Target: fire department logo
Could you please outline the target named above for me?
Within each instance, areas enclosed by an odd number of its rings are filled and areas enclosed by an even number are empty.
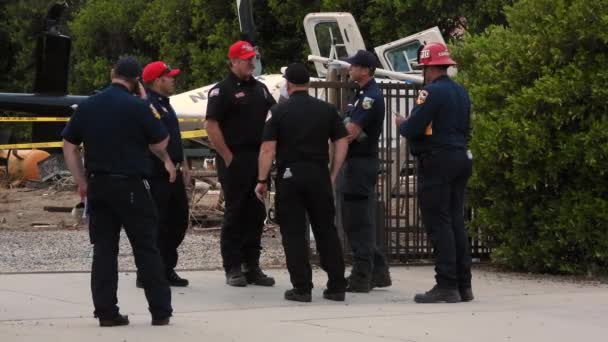
[[[416,101],[416,104],[419,105],[423,104],[425,102],[428,95],[428,91],[424,90],[421,90]]]
[[[362,102],[362,106],[364,109],[369,110],[372,106],[374,102],[374,99],[369,97],[365,97]]]

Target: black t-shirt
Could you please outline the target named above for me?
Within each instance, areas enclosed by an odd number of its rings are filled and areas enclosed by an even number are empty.
[[[307,92],[302,91],[293,93],[288,100],[271,108],[264,130],[263,141],[277,141],[277,160],[279,164],[285,164],[297,161],[310,161],[327,163],[329,159],[328,150],[328,140],[334,141],[346,137],[348,134],[335,106],[309,96]]]
[[[146,102],[134,96],[123,85],[113,84],[101,92],[89,98],[79,106],[64,129],[62,135],[65,140],[75,145],[84,144],[85,158],[85,167],[88,173],[107,173],[141,177],[149,177],[151,169],[148,145],[158,143],[167,137],[168,133],[162,124],[159,118],[155,116]]]
[[[266,86],[252,77],[248,80],[241,80],[232,73],[228,77],[220,82],[209,91],[206,118],[218,121],[228,147],[232,149],[255,147],[260,146],[265,121],[268,111],[276,102]]]

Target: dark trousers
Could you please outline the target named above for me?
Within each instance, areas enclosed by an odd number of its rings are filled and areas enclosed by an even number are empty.
[[[178,172],[174,183],[170,183],[168,177],[156,177],[151,179],[150,183],[152,195],[156,204],[159,218],[159,223],[158,248],[163,259],[167,272],[172,270],[176,267],[178,259],[178,248],[184,239],[188,227],[189,215],[189,211],[188,200],[186,190],[181,172]]]
[[[156,245],[157,233],[157,212],[150,193],[141,179],[92,175],[88,182],[88,202],[90,217],[89,230],[94,249],[91,278],[91,286],[96,317],[103,319],[113,318],[118,312],[117,299],[118,271],[117,258],[119,250],[120,229],[124,227],[133,250],[136,265],[142,281],[152,317],[158,319],[170,317],[172,313],[170,288],[163,272],[164,267]]]
[[[240,268],[243,262],[250,267],[258,267],[261,249],[261,237],[263,230],[264,220],[266,216],[264,204],[256,198],[254,190],[257,182],[258,149],[234,152],[234,159],[228,168],[222,158],[218,156],[216,162],[219,180],[224,191],[225,209],[221,233],[221,251],[224,269],[228,271],[235,268]]]
[[[275,201],[285,255],[292,285],[297,289],[309,292],[313,287],[311,266],[309,260],[309,249],[307,235],[306,213],[309,218],[319,254],[321,267],[328,275],[327,289],[338,291],[344,291],[346,284],[344,276],[344,263],[341,243],[334,222],[335,211],[330,177],[327,165],[320,163],[309,163],[304,162],[289,164],[289,173],[285,168],[278,169],[277,180],[277,189]]]
[[[378,158],[349,158],[345,163],[341,192],[343,197],[342,212],[344,230],[349,240],[353,255],[353,273],[366,278],[374,272],[379,273],[388,271],[388,264],[382,248],[376,245],[377,228],[376,212],[377,208],[375,190],[378,174],[379,162]]]
[[[464,221],[464,194],[467,181],[472,171],[472,162],[464,150],[445,150],[432,155],[419,158],[418,168],[418,199],[424,224],[434,247],[436,279],[437,285],[444,288],[471,287],[471,260],[468,236],[465,230]]]

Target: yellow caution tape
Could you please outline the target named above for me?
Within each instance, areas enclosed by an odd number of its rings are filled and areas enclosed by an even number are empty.
[[[22,149],[45,148],[59,148],[63,146],[63,142],[59,141],[61,142],[50,142],[34,143],[12,144],[1,144],[0,146],[0,150],[15,149]]]
[[[69,121],[69,117],[0,117],[0,122],[65,122]]]
[[[58,142],[49,142],[33,143],[11,144],[0,144],[0,150],[17,149],[22,149],[45,148],[61,148],[64,142],[60,141]],[[207,137],[207,132],[204,130],[193,130],[191,131],[185,131],[181,132],[182,139],[189,139],[196,138]]]
[[[68,122],[70,118],[66,117],[0,117],[0,122]],[[204,120],[201,118],[178,118],[178,122],[201,122]]]
[[[199,130],[185,131],[181,132],[182,139],[189,139],[196,138],[207,137],[207,133],[206,130],[201,130],[203,129]]]
[[[203,121],[202,117],[200,118],[178,118],[178,121],[181,122],[201,122]]]

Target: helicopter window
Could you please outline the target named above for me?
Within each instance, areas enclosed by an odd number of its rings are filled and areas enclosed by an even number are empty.
[[[396,47],[388,50],[385,53],[385,58],[389,61],[391,69],[398,72],[412,72],[412,62],[416,62],[417,58],[417,52],[418,48],[422,44],[417,40]]]
[[[315,25],[315,34],[321,56],[336,59],[348,57],[348,54],[337,22],[322,22]]]

